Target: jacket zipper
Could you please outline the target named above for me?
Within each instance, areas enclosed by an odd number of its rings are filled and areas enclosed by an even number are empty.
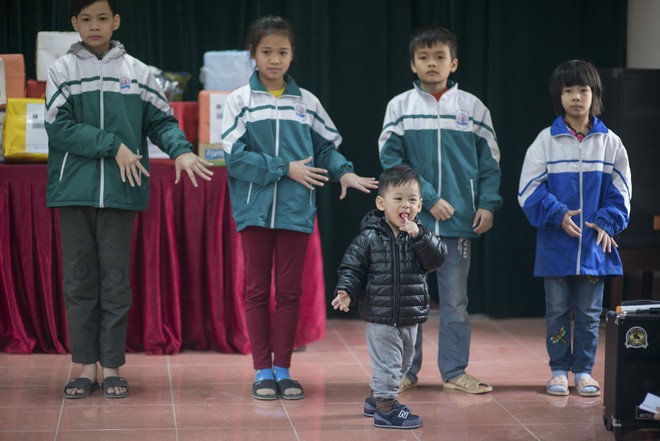
[[[279,99],[275,98],[275,112],[276,116],[275,120],[276,124],[275,141],[275,156],[279,156],[279,132],[280,128],[279,119],[279,113],[278,100]],[[270,228],[275,228],[275,223],[276,203],[277,197],[278,183],[277,180],[274,184],[273,199],[271,213],[271,223]]]
[[[64,159],[62,163],[60,172],[59,181],[62,181],[65,168],[66,162],[68,158],[69,152],[66,152],[64,156]]]
[[[472,199],[472,203],[473,211],[475,212],[477,211],[475,201],[475,200],[474,180],[470,179],[471,195]]]
[[[394,271],[393,278],[394,282],[393,291],[393,326],[397,326],[398,324],[399,311],[400,307],[400,269],[399,242],[396,235],[393,240],[394,246],[394,267]]]
[[[441,112],[440,102],[443,98],[442,96],[439,101],[438,100],[436,105],[437,121],[437,138],[438,160],[438,188],[437,192],[440,197],[442,197],[442,158],[441,135],[441,119],[440,110]],[[438,219],[435,219],[435,233],[440,234],[439,226],[440,224]],[[435,100],[433,96],[430,97]]]
[[[580,214],[580,224],[579,226],[582,230],[584,225],[583,222],[583,178],[582,147],[582,143],[580,140],[578,147],[579,153],[579,168],[578,172],[579,176],[579,182]],[[581,262],[582,236],[582,234],[578,239],[578,246],[576,268],[576,274],[579,275],[581,274],[580,266]]]
[[[103,65],[103,61],[99,59],[99,76],[100,86],[99,90],[100,94],[100,101],[99,99],[100,107],[100,129],[104,131],[104,95],[103,88],[104,90]],[[99,205],[102,209],[104,206],[104,202],[103,198],[104,192],[104,159],[102,156],[100,159],[100,184],[99,201]]]

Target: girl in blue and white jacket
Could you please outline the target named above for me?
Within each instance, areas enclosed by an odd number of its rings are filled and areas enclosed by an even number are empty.
[[[552,395],[569,395],[567,372],[573,370],[578,393],[583,396],[598,396],[601,388],[591,375],[596,353],[604,283],[603,276],[623,274],[614,236],[626,228],[629,220],[632,187],[627,153],[620,139],[598,119],[602,105],[602,87],[598,73],[592,64],[577,59],[560,64],[551,75],[550,88],[557,117],[551,126],[543,130],[528,149],[521,173],[518,200],[530,223],[537,228],[537,245],[534,276],[544,277],[546,300],[547,347],[553,375],[547,385],[547,392]],[[574,308],[575,321],[573,342],[571,346],[571,308]]]

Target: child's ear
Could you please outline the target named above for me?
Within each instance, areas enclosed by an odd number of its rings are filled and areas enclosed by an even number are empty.
[[[384,211],[384,200],[380,195],[376,197],[375,202],[376,207],[381,211]]]
[[[254,51],[255,49],[252,44],[249,44],[248,49],[250,56],[251,59],[255,59],[255,53]]]
[[[454,58],[451,63],[451,65],[450,72],[452,73],[456,72],[456,71],[458,67],[458,58]]]
[[[120,26],[120,22],[121,20],[119,14],[115,14],[113,18],[113,31],[116,31]]]
[[[71,22],[73,29],[77,32],[78,32],[77,19],[76,15],[71,17]]]

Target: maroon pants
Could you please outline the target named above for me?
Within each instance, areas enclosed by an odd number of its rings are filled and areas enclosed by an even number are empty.
[[[249,227],[241,231],[241,238],[245,267],[245,301],[246,319],[250,341],[254,369],[268,369],[274,365],[289,368],[298,324],[300,297],[302,292],[301,281],[309,234],[287,230]],[[275,312],[271,322],[270,304],[271,273],[274,265],[275,281]]]

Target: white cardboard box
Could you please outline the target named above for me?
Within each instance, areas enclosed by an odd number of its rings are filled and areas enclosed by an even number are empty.
[[[36,75],[38,81],[47,81],[47,73],[48,69],[57,59],[66,54],[72,44],[80,41],[80,35],[76,32],[57,32],[43,31],[37,33],[37,47],[36,60],[37,64]]]
[[[6,98],[7,100],[6,94],[5,75],[4,64],[3,60],[0,58],[0,105],[5,105],[6,103]],[[0,134],[1,136],[1,131]]]
[[[200,72],[200,80],[203,84],[205,90],[221,90],[232,91],[248,83],[249,79],[254,71],[255,67],[255,62],[251,60],[249,51],[229,50],[224,51],[209,51],[204,53],[203,60],[204,64]]]

